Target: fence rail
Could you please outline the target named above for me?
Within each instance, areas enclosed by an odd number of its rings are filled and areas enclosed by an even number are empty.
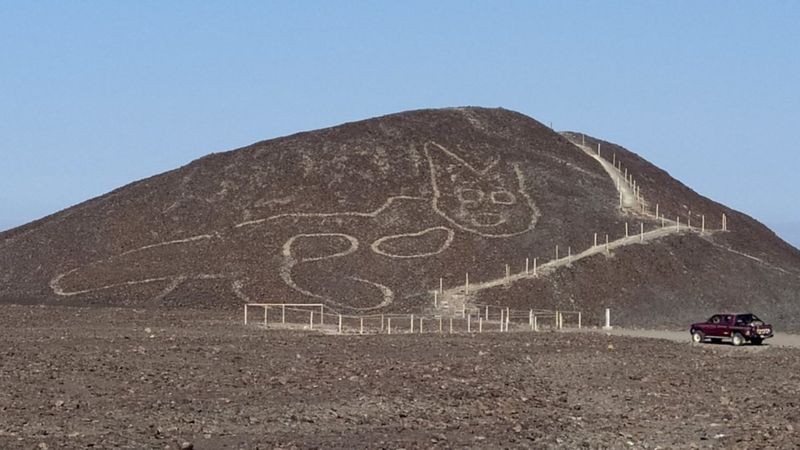
[[[539,331],[543,329],[558,330],[566,327],[574,327],[581,328],[581,311],[556,311],[532,309],[526,311],[487,305],[481,305],[481,313],[450,316],[425,314],[390,314],[348,315],[332,312],[322,304],[270,303],[249,303],[244,305],[244,325],[257,324],[265,328],[314,330],[336,334],[392,334],[435,333],[443,334],[524,331]]]

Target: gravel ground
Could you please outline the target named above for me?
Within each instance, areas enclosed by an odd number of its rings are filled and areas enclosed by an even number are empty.
[[[336,336],[287,331],[269,331],[241,324],[238,314],[199,310],[80,308],[1,305],[0,320],[0,448],[178,448],[189,442],[196,449],[245,448],[507,448],[511,447],[560,448],[797,448],[800,443],[800,353],[795,349],[772,346],[734,348],[728,345],[703,345],[591,333],[486,333],[479,335],[408,335]]]
[[[684,343],[690,339],[688,328],[684,330],[672,330],[638,329],[614,328],[611,330],[602,330],[595,328],[586,328],[580,331],[595,331],[611,335],[637,337],[642,338],[661,339]],[[766,339],[765,344],[774,347],[779,347],[800,348],[800,335],[776,332],[773,338]]]

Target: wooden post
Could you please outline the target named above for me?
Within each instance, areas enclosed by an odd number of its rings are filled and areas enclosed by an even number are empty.
[[[462,304],[462,317],[463,319],[466,315],[466,299],[464,299],[464,302]]]
[[[324,325],[324,304],[320,309],[320,325]]]
[[[479,331],[477,332],[482,333],[482,324],[483,318],[479,316]]]
[[[625,236],[626,238],[629,237],[629,226],[627,222],[625,224]]]
[[[264,308],[264,327],[266,328],[268,324],[268,306],[265,305]]]
[[[386,326],[387,334],[391,335],[391,317],[387,317],[389,318],[386,318],[387,324]]]
[[[419,320],[419,333],[422,334],[423,332],[423,317],[420,317]]]
[[[533,271],[535,277],[537,274],[537,258],[536,259],[535,257],[533,262],[534,264]]]
[[[538,320],[535,314],[533,316],[533,327],[534,331],[538,332],[539,331],[538,326]]]
[[[506,279],[510,278],[510,266],[507,264],[506,263],[505,268]]]
[[[285,324],[285,304],[283,305],[281,305],[281,323],[284,324]]]
[[[248,306],[246,303],[244,306],[244,324],[247,325],[248,321]]]
[[[342,334],[342,316],[340,313],[338,316],[338,333],[341,334]]]
[[[507,332],[509,327],[510,317],[510,308],[506,308],[506,316],[505,331]]]
[[[680,231],[680,218],[678,215],[676,218],[676,231]]]
[[[606,253],[610,253],[609,236],[607,233],[605,236],[605,245]]]
[[[312,330],[313,330],[314,319],[313,321],[314,312],[312,310],[310,313],[310,320],[309,325],[310,325],[309,329]]]
[[[383,332],[385,328],[384,327],[384,314],[382,314],[380,315],[381,319],[381,324],[380,331]]]
[[[580,311],[578,313],[578,325],[577,323],[578,329],[581,329],[582,320],[582,315]]]
[[[529,312],[529,324],[532,331],[533,329],[533,312],[532,308]]]
[[[504,316],[505,312],[501,307],[500,329],[501,333],[503,330]]]
[[[555,260],[558,260],[559,258],[559,252],[558,245],[556,245],[555,248]]]
[[[659,216],[659,205],[657,202],[655,210],[655,215],[657,219]]]
[[[360,321],[359,334],[363,334],[364,333],[363,318],[364,317],[360,317]]]
[[[465,275],[465,295],[467,295],[469,290],[469,275],[467,272]],[[466,299],[465,300],[466,302]]]
[[[440,280],[439,287],[439,293],[442,294],[443,294],[443,278],[440,277],[439,282]]]
[[[612,165],[616,166],[616,155],[617,154],[613,153],[612,160]]]
[[[727,219],[726,214],[723,213],[722,216],[722,231],[727,231]]]
[[[486,320],[489,320],[489,307],[487,304],[485,307],[485,316]]]
[[[525,262],[525,274],[528,275],[529,273],[529,259],[530,258],[526,257]]]
[[[449,319],[449,331],[451,335],[453,332],[453,319],[451,316]]]
[[[623,195],[621,191],[619,193],[619,207],[622,208],[623,206]]]
[[[442,334],[443,332],[443,323],[442,318],[443,317],[439,316],[439,333]]]
[[[601,153],[600,147],[600,143],[598,143],[597,146],[597,153],[599,157]]]
[[[471,314],[467,316],[467,329],[468,333],[471,333]]]
[[[568,262],[570,265],[572,261],[571,246],[568,246]]]
[[[414,316],[412,313],[410,316],[410,333],[413,334],[414,332]]]
[[[434,291],[434,304],[435,308],[438,308],[438,296],[439,292],[438,291]]]
[[[598,244],[597,243],[598,234],[596,233],[594,233],[594,238],[593,243],[594,241],[593,247],[597,247]]]
[[[705,216],[703,215],[701,215],[701,233],[704,233],[705,231]]]
[[[555,329],[558,329],[559,319],[558,321],[559,313],[559,312],[560,311],[556,310],[555,315]]]

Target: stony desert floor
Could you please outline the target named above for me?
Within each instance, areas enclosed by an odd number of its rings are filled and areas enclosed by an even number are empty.
[[[740,347],[683,343],[592,333],[542,332],[469,335],[402,335],[334,336],[292,331],[269,331],[241,324],[238,312],[20,306],[0,306],[0,448],[133,448],[174,449],[190,443],[195,449],[260,448],[793,448],[800,446],[800,350],[774,346]]]

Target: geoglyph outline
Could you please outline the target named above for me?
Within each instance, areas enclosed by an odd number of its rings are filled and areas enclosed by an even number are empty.
[[[499,157],[492,158],[482,169],[478,169],[451,151],[433,141],[428,141],[423,146],[429,169],[428,179],[433,194],[429,197],[401,195],[391,196],[378,208],[366,212],[354,211],[310,213],[283,213],[267,217],[240,222],[232,226],[229,231],[262,224],[285,218],[295,219],[300,218],[356,217],[375,218],[399,201],[428,201],[432,211],[444,219],[456,229],[486,238],[508,238],[531,231],[536,225],[540,213],[527,190],[525,179],[519,164],[511,163],[518,190],[525,200],[525,206],[530,209],[530,222],[525,229],[512,233],[494,234],[483,232],[458,222],[439,207],[438,200],[442,195],[437,182],[437,168],[431,153],[431,145],[464,168],[478,176],[484,176],[500,162]],[[357,238],[343,233],[298,233],[287,239],[281,247],[282,261],[278,268],[279,277],[291,288],[304,295],[344,306],[327,297],[309,291],[297,285],[291,275],[292,269],[299,264],[346,256],[355,252],[361,247]],[[451,227],[437,226],[418,231],[383,236],[370,243],[370,250],[376,254],[391,258],[403,259],[432,257],[446,251],[455,239],[455,233]],[[218,232],[147,245],[99,260],[54,276],[49,285],[57,296],[70,296],[127,286],[157,282],[172,281],[158,297],[165,296],[183,282],[190,279],[212,279],[229,277],[234,274],[200,274],[193,276],[182,274],[133,280],[69,292],[61,286],[62,279],[86,267],[111,261],[130,254],[168,245],[176,245],[203,240],[224,239],[224,234]],[[297,261],[291,251],[291,246],[297,238],[336,236],[348,240],[352,247],[343,252]],[[381,244],[397,238],[421,236],[433,230],[444,230],[447,234],[445,241],[435,251],[400,255],[381,250]],[[383,294],[383,301],[376,306],[364,308],[348,308],[366,310],[380,308],[391,304],[395,294],[389,287],[373,281],[355,277],[345,277],[377,287]],[[238,297],[247,298],[241,290],[244,280],[232,279],[232,288]],[[473,227],[490,227],[504,223],[504,221],[482,225],[474,222]],[[517,196],[509,192],[515,200]]]

